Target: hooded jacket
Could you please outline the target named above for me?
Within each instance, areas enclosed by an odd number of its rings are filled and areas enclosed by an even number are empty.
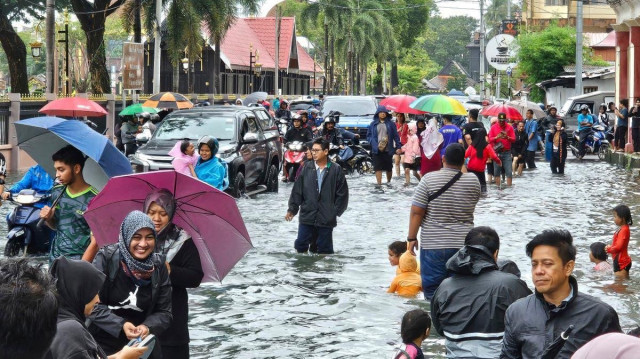
[[[420,156],[420,141],[417,135],[417,128],[415,124],[412,123],[408,125],[408,131],[409,133],[405,145],[402,146],[404,157],[404,163],[413,164],[415,160],[415,158]]]
[[[341,216],[347,208],[349,194],[347,182],[340,166],[330,161],[327,164],[322,182],[322,188],[318,191],[318,179],[314,161],[306,161],[303,168],[302,172],[295,182],[290,197],[288,205],[288,211],[295,215],[300,211],[299,221],[303,224],[312,226],[325,227],[335,227],[337,224],[337,217]]]
[[[552,311],[542,294],[537,292],[517,301],[509,307],[505,316],[505,330],[501,359],[513,358],[534,359],[540,358],[545,349],[565,331],[570,325],[574,325],[574,329],[556,357],[558,359],[567,359],[582,346],[592,339],[602,334],[621,331],[617,313],[612,307],[593,297],[579,292],[576,278],[570,276],[569,282],[573,290],[573,296],[563,305]]]
[[[517,300],[528,296],[531,292],[525,283],[513,274],[501,272],[492,255],[486,247],[477,245],[463,247],[447,262],[446,268],[455,275],[443,281],[435,292],[431,302],[431,314],[435,330],[446,339],[447,357],[464,358],[496,358],[500,353],[502,339],[504,332],[504,315],[510,305]]]
[[[396,150],[401,149],[402,146],[398,132],[395,124],[392,120],[392,118],[385,106],[379,105],[371,123],[368,128],[367,135],[367,140],[370,144],[372,154],[379,154],[378,143],[378,131],[377,127],[380,123],[379,114],[384,111],[387,115],[384,122],[387,128],[388,142],[386,150],[387,154],[394,154]]]
[[[84,261],[68,259],[61,256],[52,263],[50,270],[51,275],[55,278],[59,304],[57,324],[57,331],[50,348],[45,358],[50,359],[106,359],[107,357],[85,326],[85,317],[84,312],[85,306],[93,300],[100,290],[105,280],[105,275],[90,264]]]
[[[387,292],[390,293],[396,293],[401,296],[414,297],[422,291],[421,280],[421,275],[417,272],[418,266],[416,257],[407,251],[400,256],[399,261],[399,268],[400,273],[396,275]]]

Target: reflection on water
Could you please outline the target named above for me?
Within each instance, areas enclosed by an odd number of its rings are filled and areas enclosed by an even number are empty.
[[[386,289],[396,273],[387,260],[388,243],[406,238],[411,199],[415,186],[403,188],[403,179],[394,179],[394,188],[374,189],[374,177],[348,178],[350,189],[350,204],[334,233],[335,256],[299,255],[294,253],[293,244],[297,231],[297,219],[290,223],[284,221],[291,185],[281,185],[280,193],[259,195],[256,199],[238,201],[255,246],[220,284],[208,284],[190,292],[190,328],[193,358],[310,358],[389,357],[398,341],[401,317],[406,311],[419,307],[428,311],[429,306],[422,298],[408,299],[386,294]],[[636,178],[627,172],[593,160],[587,160],[582,163],[569,159],[565,176],[551,176],[547,163],[539,162],[539,169],[514,180],[515,187],[499,191],[492,186],[488,197],[482,199],[476,210],[476,224],[493,226],[501,236],[500,256],[516,261],[525,280],[532,289],[529,261],[524,252],[524,244],[544,228],[561,227],[572,231],[578,252],[575,274],[580,284],[580,290],[604,300],[615,308],[625,329],[633,328],[640,320],[640,305],[636,299],[640,284],[636,270],[631,269],[631,280],[615,283],[611,277],[599,277],[592,273],[588,255],[589,244],[595,241],[610,242],[615,228],[610,210],[618,203],[626,203],[640,224],[640,189]],[[443,358],[443,339],[434,334],[423,345],[426,355]],[[637,261],[640,232],[632,225],[629,252],[633,260]],[[0,215],[5,216],[11,205],[3,202]],[[0,251],[5,244],[0,240]]]

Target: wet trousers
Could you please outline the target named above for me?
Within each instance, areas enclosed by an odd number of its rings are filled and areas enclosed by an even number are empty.
[[[447,278],[454,274],[446,270],[446,265],[447,261],[458,252],[458,249],[421,249],[420,254],[421,276],[424,295],[426,300],[430,301],[439,285]]]
[[[551,170],[553,174],[564,174],[564,168],[566,160],[566,157],[560,158],[559,152],[553,152],[550,164]]]
[[[298,253],[304,253],[308,251],[320,254],[333,254],[332,234],[333,228],[331,227],[321,227],[299,223],[298,234],[296,241],[295,239],[294,247]]]
[[[632,127],[631,132],[632,133],[633,149],[634,152],[640,152],[640,127]],[[634,121],[636,121],[635,118]]]
[[[487,191],[487,186],[485,172],[483,171],[473,171],[469,170],[468,172],[470,172],[476,175],[480,183],[482,193],[486,193]]]
[[[535,151],[531,151],[527,150],[526,152],[525,150],[525,159],[527,168],[531,169],[536,168],[535,161]]]

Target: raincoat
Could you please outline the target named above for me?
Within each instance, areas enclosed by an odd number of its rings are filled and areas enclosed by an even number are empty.
[[[422,291],[421,281],[421,277],[417,270],[418,266],[416,257],[407,251],[400,256],[399,261],[399,270],[402,272],[396,276],[392,282],[387,292],[390,293],[396,293],[399,295],[409,297],[414,297]]]
[[[53,186],[54,180],[40,165],[36,165],[31,167],[21,180],[13,185],[9,191],[10,193],[15,194],[19,192],[24,189],[32,189],[39,193],[46,193],[50,191]]]
[[[484,245],[463,246],[448,262],[446,268],[455,275],[443,281],[435,292],[431,302],[431,313],[434,329],[445,338],[447,357],[466,358],[497,358],[500,353],[504,327],[504,314],[511,303],[532,293],[526,284],[515,275],[500,271],[490,251]]]
[[[195,153],[191,156],[183,153],[180,148],[182,141],[178,141],[171,150],[168,155],[174,158],[172,162],[172,166],[176,172],[192,177],[192,174],[189,168],[189,165],[195,167],[198,157]]]
[[[420,142],[417,135],[416,136],[417,130],[417,126],[412,123],[408,125],[408,129],[409,133],[407,137],[407,140],[405,144],[402,148],[404,154],[404,158],[403,163],[413,164],[415,162],[415,158],[420,156]]]
[[[227,163],[216,157],[214,157],[207,161],[203,161],[202,158],[198,158],[197,163],[194,169],[196,174],[199,179],[211,185],[219,190],[223,191],[228,188],[229,184],[228,169]]]
[[[573,290],[573,296],[564,304],[552,311],[542,294],[537,292],[512,304],[507,310],[505,317],[505,328],[501,359],[516,358],[529,359],[540,358],[545,349],[571,325],[575,326],[570,336],[557,356],[556,359],[567,359],[582,346],[592,339],[602,334],[613,332],[621,332],[618,316],[616,312],[612,307],[596,298],[579,292],[576,278],[572,276],[568,278]]]
[[[402,146],[396,125],[393,121],[385,106],[379,105],[373,119],[368,128],[367,135],[367,139],[371,146],[371,154],[379,154],[378,143],[378,131],[377,126],[380,124],[379,115],[382,111],[388,114],[384,122],[386,124],[388,140],[386,151],[389,154],[394,154],[396,150],[401,149]]]
[[[572,357],[572,359],[600,359],[604,358],[615,359],[636,359],[640,350],[640,338],[630,335],[618,333],[608,333],[594,339],[579,349]]]

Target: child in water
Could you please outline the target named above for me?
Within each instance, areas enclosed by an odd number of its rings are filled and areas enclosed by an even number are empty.
[[[421,276],[417,272],[417,261],[415,256],[410,253],[405,251],[399,258],[399,269],[400,273],[396,275],[387,292],[390,293],[396,293],[401,296],[410,297],[414,297],[422,291],[421,282],[422,284]]]
[[[628,278],[630,269],[632,264],[631,259],[628,254],[628,246],[630,238],[630,233],[629,226],[633,224],[629,208],[625,205],[618,205],[613,210],[615,224],[619,226],[619,228],[614,234],[612,244],[605,247],[606,252],[612,254],[613,260],[613,270],[616,277]]]
[[[606,244],[602,242],[595,242],[590,245],[590,252],[589,256],[591,262],[596,264],[593,269],[595,272],[610,273],[612,272],[612,268],[611,264],[607,261],[608,255],[605,250]]]
[[[177,142],[168,154],[173,158],[172,165],[175,171],[183,174],[189,176],[196,178],[194,167],[196,164],[198,157],[195,153],[195,147],[189,140],[185,139],[185,140]]]
[[[407,312],[403,317],[401,327],[401,335],[404,345],[398,350],[394,356],[394,359],[425,359],[424,355],[421,349],[422,342],[428,337],[429,337],[431,324],[431,319],[428,313],[421,309],[418,309]]]

